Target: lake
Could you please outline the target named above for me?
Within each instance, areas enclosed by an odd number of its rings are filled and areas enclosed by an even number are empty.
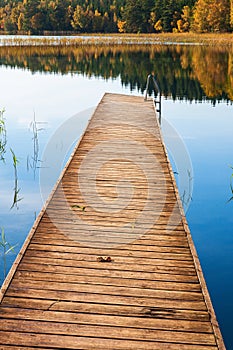
[[[0,108],[1,112],[0,131],[0,227],[10,245],[5,245],[6,250],[10,249],[9,253],[4,255],[4,246],[0,247],[0,285],[14,260],[46,198],[57,179],[74,145],[84,130],[93,110],[105,92],[141,95],[145,93],[146,79],[149,72],[154,72],[162,93],[162,129],[190,228],[225,342],[228,349],[233,349],[232,317],[233,311],[233,201],[228,201],[232,197],[231,186],[231,179],[233,160],[233,49],[221,47],[190,45],[159,45],[130,45],[63,47],[0,47]],[[73,135],[67,140],[65,133],[70,128],[73,117],[78,124],[80,130],[79,135]],[[52,176],[46,177],[47,168],[53,168]]]

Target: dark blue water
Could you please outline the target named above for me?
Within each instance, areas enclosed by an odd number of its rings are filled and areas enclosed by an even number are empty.
[[[232,136],[233,126],[233,106],[222,102],[214,107],[209,104],[185,104],[177,102],[165,101],[164,106],[164,115],[177,130],[187,146],[193,166],[193,188],[192,199],[186,215],[192,235],[198,254],[217,317],[220,324],[227,348],[231,349],[233,345],[232,331],[233,289],[233,280],[232,276],[233,270],[233,202],[227,202],[231,196],[230,185],[231,168],[233,156],[233,140]]]

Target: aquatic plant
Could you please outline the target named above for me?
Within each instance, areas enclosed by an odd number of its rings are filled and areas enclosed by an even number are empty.
[[[4,228],[1,228],[1,234],[0,247],[2,248],[3,252],[3,263],[4,265],[3,270],[4,278],[6,277],[6,273],[7,269],[6,263],[7,255],[9,255],[9,253],[14,252],[14,248],[18,245],[17,244],[13,246],[6,240],[6,237]]]
[[[190,44],[214,46],[228,46],[232,47],[233,43],[233,37],[232,33],[223,33],[219,34],[213,33],[206,33],[202,34],[192,33],[159,33],[155,34],[92,34],[68,36],[2,36],[0,39],[0,46],[15,46],[19,47],[32,46],[49,46],[66,47],[70,46],[77,47],[83,46],[104,45],[108,46],[117,45],[130,45],[134,44],[143,45],[170,44]]]
[[[1,110],[0,111],[0,161],[4,162],[5,164],[5,155],[7,152],[7,134],[5,121],[4,114],[5,110],[3,109]],[[12,154],[12,158],[14,170],[14,185],[15,183],[14,190],[13,203],[11,207],[11,210],[15,205],[17,208],[17,203],[23,198],[18,198],[19,193],[20,189],[18,187],[18,177],[17,168],[19,161],[16,156],[12,148],[10,148],[11,154]]]
[[[188,181],[188,187],[187,192],[185,189],[181,197],[181,201],[183,208],[184,206],[185,212],[186,212],[189,206],[189,205],[192,200],[192,186],[193,178],[191,174],[191,170],[187,169]]]
[[[4,109],[3,109],[1,110],[0,111],[0,161],[6,162],[5,161],[5,157],[7,141],[6,132],[6,128],[4,114]]]
[[[36,120],[36,116],[34,112],[34,117],[32,122],[30,123],[29,130],[32,131],[33,137],[32,136],[33,146],[33,154],[32,156],[28,155],[27,158],[27,168],[28,172],[31,168],[33,170],[34,180],[36,176],[36,169],[40,168],[40,165],[37,164],[42,162],[41,161],[39,158],[39,132],[40,132],[46,129],[42,127],[40,127],[38,126],[46,123],[44,122],[39,122]]]
[[[12,153],[12,158],[14,170],[14,185],[15,183],[14,189],[13,202],[11,208],[16,207],[18,210],[18,202],[22,200],[22,198],[19,198],[20,187],[19,189],[18,184],[18,173],[17,166],[19,162],[19,161],[16,156],[13,150],[10,147],[11,155]]]
[[[5,120],[4,115],[5,110],[3,109],[1,110],[0,111],[0,160],[4,163],[6,162],[5,157],[6,154],[8,150],[7,147],[7,133]],[[9,253],[14,252],[14,249],[17,245],[12,246],[6,239],[5,231],[3,227],[1,228],[0,241],[0,250],[2,250],[3,262],[3,275],[4,279],[6,277],[7,265],[7,257]],[[17,167],[19,162],[13,150],[10,147],[11,155],[12,153],[12,158],[14,170],[14,181],[15,185],[14,188],[14,192],[13,203],[11,207],[12,208],[17,205],[17,204],[21,199],[18,197],[20,189],[18,187],[18,180]]]

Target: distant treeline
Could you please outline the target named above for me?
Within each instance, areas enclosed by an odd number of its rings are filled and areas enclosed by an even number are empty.
[[[0,31],[7,33],[43,34],[45,32],[105,33],[118,33],[116,32],[137,33],[170,32],[227,32],[233,30],[233,0],[179,0],[175,1],[171,0],[25,0],[21,1],[17,0],[0,0]]]
[[[191,101],[211,100],[213,104],[221,100],[233,101],[233,50],[228,50],[221,46],[213,46],[209,47],[202,45],[198,46],[172,45],[156,45],[152,46],[144,45],[122,45],[102,46],[86,45],[75,47],[59,47],[55,46],[45,47],[38,47],[34,46],[24,47],[17,46],[13,47],[0,47],[0,66],[25,69],[34,73],[39,72],[46,74],[52,73],[61,74],[83,75],[89,77],[100,77],[104,79],[120,79],[123,86],[129,86],[132,90],[136,89],[142,92],[145,90],[146,78],[149,72],[154,72],[163,96],[175,99],[183,99]]]

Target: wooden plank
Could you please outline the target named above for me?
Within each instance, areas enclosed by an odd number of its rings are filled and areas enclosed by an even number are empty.
[[[128,305],[106,304],[94,302],[82,302],[42,299],[18,297],[9,297],[4,298],[2,305],[6,307],[39,310],[49,311],[72,312],[107,315],[114,315],[118,316],[156,318],[160,319],[185,320],[203,322],[209,322],[210,318],[209,314],[206,310],[202,311],[198,310],[182,309],[173,309],[149,306],[147,307]]]
[[[122,286],[136,288],[159,289],[182,291],[186,291],[197,292],[201,291],[199,283],[181,282],[177,283],[177,282],[146,280],[143,279],[141,280],[125,278],[108,277],[95,275],[88,275],[86,269],[84,274],[76,275],[67,275],[56,273],[32,271],[19,271],[15,274],[22,280],[30,279],[40,281],[50,281],[68,283],[73,283],[96,284],[114,286]]]
[[[110,267],[109,263],[107,268],[105,263],[93,263],[80,261],[75,268],[74,265],[74,261],[64,260],[64,261],[52,259],[29,259],[24,258],[25,262],[23,262],[18,270],[32,268],[34,264],[34,269],[44,271],[49,268],[60,273],[64,273],[79,274],[82,272],[84,274],[86,270],[95,274],[103,274],[107,275],[112,274],[112,276],[120,276],[124,275],[132,278],[133,277],[141,279],[146,279],[162,281],[184,282],[197,283],[198,279],[196,275],[186,274],[175,274],[175,269],[173,269],[174,273],[169,273],[165,270],[159,272],[155,266],[154,271],[148,271],[148,267],[144,267],[143,265],[132,265],[132,267],[123,267],[124,265],[118,267],[114,265],[114,268]]]
[[[183,291],[170,290],[162,289],[151,289],[143,287],[134,287],[134,288],[127,286],[128,287],[120,286],[116,287],[103,284],[95,284],[94,291],[93,290],[93,284],[81,283],[61,282],[57,282],[51,281],[46,285],[45,284],[44,289],[54,291],[54,290],[65,291],[69,289],[70,292],[87,293],[92,293],[104,295],[117,295],[134,297],[136,296],[140,298],[142,297],[153,298],[165,298],[168,300],[172,299],[172,300],[195,301],[203,301],[203,297],[201,292]],[[10,288],[17,289],[24,288],[33,289],[40,289],[42,281],[27,279],[19,280],[13,281]]]
[[[173,175],[162,140],[151,102],[146,103],[139,97],[106,94],[98,106],[85,132],[76,147],[47,202],[34,225],[1,290],[0,299],[0,349],[104,349],[109,349],[208,350],[225,349],[200,266],[181,205]]]
[[[210,334],[213,332],[209,322],[201,321],[186,320],[166,318],[161,319],[150,317],[143,317],[142,311],[138,317],[134,316],[126,317],[121,315],[99,314],[92,314],[79,312],[79,314],[75,314],[72,312],[67,312],[53,311],[49,308],[49,312],[45,312],[42,310],[34,310],[8,307],[6,307],[1,309],[1,316],[3,316],[7,319],[3,321],[0,320],[0,329],[3,330],[4,322],[10,320],[24,320],[40,322],[44,321],[49,328],[50,323],[56,323],[59,327],[59,323],[65,323],[79,325],[93,325],[109,327],[134,328],[144,330],[144,329],[168,331],[170,330],[175,331],[193,333]],[[17,330],[17,324],[15,325],[15,330]],[[18,329],[18,330],[22,331],[22,329]],[[72,329],[78,328],[76,327]]]
[[[155,259],[161,258],[162,254],[156,253],[157,249],[156,248],[160,246],[163,247],[173,247],[179,249],[188,248],[188,246],[184,239],[176,239],[164,237],[158,235],[157,239],[151,240],[143,240],[143,243],[135,241],[134,244],[131,244],[131,251],[152,252]],[[192,259],[190,254],[174,254],[170,253],[170,260],[175,259],[179,259],[179,255],[181,260],[184,255],[184,260],[188,261]],[[52,245],[66,245],[63,240],[51,238],[46,239],[46,243]],[[84,244],[89,242],[93,236],[92,234],[88,235],[89,234],[84,234],[84,238],[80,239],[81,243],[84,247],[90,244]],[[109,235],[106,241],[110,240],[110,242],[114,243],[119,247],[119,241],[115,235]],[[73,237],[73,242],[77,241],[79,237],[78,234],[71,234],[68,236],[72,239]],[[33,243],[38,244],[43,244],[40,238],[35,237],[33,240]],[[101,235],[97,235],[94,242],[98,243],[100,240],[100,246],[102,242],[101,239]],[[124,243],[128,243],[127,235],[124,240],[123,237],[121,241],[121,247]],[[104,234],[102,238],[105,238]],[[134,239],[134,237],[131,238]]]
[[[152,341],[155,339],[159,342],[192,344],[209,345],[215,345],[215,339],[213,334],[205,333],[186,332],[166,330],[159,330],[152,328],[143,327],[142,329],[136,327],[137,323],[135,320],[135,327],[127,327],[127,324],[122,327],[118,326],[114,326],[110,324],[112,326],[106,326],[101,323],[99,325],[93,325],[92,322],[97,323],[90,318],[90,320],[87,325],[78,323],[78,327],[76,324],[68,323],[55,322],[55,319],[51,322],[47,322],[24,320],[13,320],[5,319],[3,323],[0,319],[0,331],[23,332],[28,333],[28,329],[30,329],[30,333],[36,333],[39,329],[41,334],[56,335],[62,335],[93,338],[102,338],[109,339],[110,343],[114,339],[131,340]]]
[[[68,252],[61,253],[48,251],[44,250],[28,249],[26,256],[33,257],[39,257],[43,258],[44,257],[49,258],[66,259],[78,261],[80,260],[87,261],[98,261],[98,250],[94,251],[94,255],[79,252],[75,253]],[[161,256],[161,259],[167,259],[172,260],[171,256],[175,256],[172,258],[175,260],[180,260],[179,258],[181,255],[184,259],[190,256],[190,252],[184,248],[175,248],[171,249],[168,247],[158,247],[158,250],[155,252],[158,253],[160,248],[162,252],[159,253],[159,256]],[[111,250],[114,254],[115,258],[115,263],[119,264],[134,264],[138,263],[138,259],[132,257],[132,256],[125,258],[120,254],[117,256],[115,251]],[[153,259],[148,259],[144,257],[143,260],[142,265],[150,265],[154,266],[155,262],[155,259],[153,255]],[[112,257],[112,263],[113,261],[113,255]],[[191,259],[186,259],[189,260]]]
[[[159,258],[156,254],[157,250],[155,249],[152,251],[141,250],[137,249],[130,251],[130,249],[121,249],[119,248],[114,251],[113,247],[105,249],[98,248],[90,248],[91,251],[88,260],[93,261],[97,261],[100,254],[111,256],[113,259],[118,258],[118,263],[124,263],[131,264],[140,263],[140,265],[148,264],[150,262],[154,267],[158,269],[162,266],[172,266],[184,268],[188,267],[191,268],[194,266],[193,261],[189,260],[172,259],[168,256],[163,256]],[[72,240],[69,244],[63,245],[61,241],[59,241],[55,244],[47,244],[43,246],[42,242],[38,241],[37,243],[32,243],[29,250],[38,251],[48,251],[55,252],[80,254],[78,260],[84,260],[82,255],[87,254],[88,247],[76,245],[72,246]],[[167,246],[163,247],[162,245],[162,249],[168,248]],[[195,270],[192,270],[193,274],[195,274]],[[186,249],[184,248],[176,248],[179,249]],[[174,249],[177,247],[173,247]]]
[[[216,346],[203,345],[199,344],[195,345],[191,344],[174,343],[154,341],[146,341],[122,339],[112,339],[106,338],[103,336],[98,338],[75,336],[46,334],[17,332],[7,331],[0,331],[0,337],[2,345],[16,344],[20,346],[25,345],[25,337],[29,345],[35,347],[39,344],[47,349],[55,348],[58,349],[69,349],[82,350],[97,349],[101,350],[104,348],[118,350],[131,350],[135,349],[140,350],[150,349],[157,350],[177,350],[177,346],[181,350],[216,350]]]

